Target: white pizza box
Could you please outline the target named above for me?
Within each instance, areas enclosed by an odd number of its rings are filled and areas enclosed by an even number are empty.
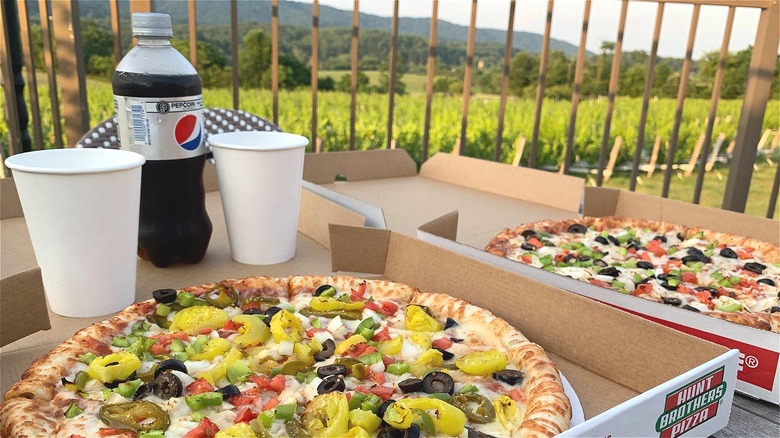
[[[735,390],[776,404],[780,402],[778,365],[780,338],[778,334],[736,324],[666,305],[626,295],[491,254],[473,246],[462,243],[457,238],[459,212],[455,211],[422,225],[416,233],[419,239],[503,268],[522,275],[608,304],[658,323],[733,349],[740,350],[739,379]],[[667,209],[658,205],[659,198],[617,190],[587,188],[586,192],[585,213],[594,216],[593,208],[589,206],[589,201],[594,201],[594,196],[605,197],[612,193],[620,196],[650,198],[643,205],[653,207],[646,210],[655,214],[643,218],[654,220],[664,220],[664,216],[656,214]],[[738,214],[699,206],[693,210],[707,209],[705,216],[712,224],[721,216],[729,216]],[[677,203],[674,210],[677,214],[690,205],[674,201],[665,200],[662,204]],[[594,215],[627,215],[623,210],[600,211]],[[696,224],[678,216],[665,219],[692,226]],[[761,218],[740,218],[746,221],[761,223]],[[614,205],[607,202],[598,205]],[[642,217],[635,213],[632,217]]]
[[[562,436],[707,436],[726,426],[731,412],[738,364],[738,352],[670,329],[608,306],[504,269],[394,231],[335,225],[330,225],[332,270],[381,275],[385,278],[414,286],[425,291],[447,293],[487,309],[521,330],[524,335],[544,348],[576,392],[583,409],[585,421],[565,432]]]
[[[232,261],[214,166],[208,164],[204,173],[206,191],[206,207],[214,228],[213,234],[205,257],[199,264],[177,264],[165,269],[154,267],[150,262],[139,259],[136,292],[137,302],[151,298],[151,290],[167,287],[182,287],[227,279],[261,275],[284,277],[293,274],[310,274],[325,275],[330,273],[328,224],[332,223],[381,226],[383,220],[381,210],[356,200],[345,200],[343,195],[315,186],[313,191],[306,188],[302,189],[296,256],[288,262],[269,266],[247,265]],[[108,317],[84,318],[66,318],[50,312],[45,301],[43,285],[12,177],[0,180],[0,264],[0,369],[0,395],[16,381],[31,362],[74,334],[78,330]],[[355,211],[364,211],[370,217],[370,221],[362,214]]]

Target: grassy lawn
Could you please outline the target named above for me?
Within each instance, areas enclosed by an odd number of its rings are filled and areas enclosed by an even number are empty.
[[[746,213],[757,216],[766,217],[770,194],[777,167],[777,162],[757,161],[754,171],[747,202]],[[712,207],[721,208],[728,174],[728,167],[717,167],[705,174],[700,204]],[[669,194],[670,198],[687,202],[692,202],[696,181],[696,173],[686,178],[681,171],[675,171],[675,176],[672,177]],[[641,174],[641,184],[637,184],[637,192],[661,196],[664,176],[662,172],[656,172],[651,179],[645,174]],[[625,174],[618,174],[603,185],[610,187],[628,189],[630,176]],[[777,219],[780,214],[780,203],[775,209],[773,217]],[[588,179],[595,181],[595,176]]]
[[[408,93],[425,93],[426,89],[426,75],[418,74],[404,74],[401,79],[406,85]],[[319,70],[319,77],[331,76],[334,80],[338,81],[342,76],[350,74],[350,71],[324,70]],[[380,83],[380,71],[360,71],[367,75],[371,85],[376,85]]]

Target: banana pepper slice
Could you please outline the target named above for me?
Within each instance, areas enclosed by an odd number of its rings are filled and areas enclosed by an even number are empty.
[[[486,376],[498,371],[505,369],[508,363],[506,355],[496,350],[490,350],[488,351],[481,351],[469,353],[457,359],[455,363],[458,368],[465,373],[473,375],[477,375]]]
[[[406,328],[410,330],[429,332],[434,332],[443,330],[443,325],[438,321],[427,313],[422,307],[415,305],[410,305],[405,308],[405,320]]]
[[[378,351],[384,355],[395,355],[401,352],[404,340],[403,336],[398,336],[388,341],[379,342],[378,347]]]
[[[354,335],[349,338],[339,343],[334,352],[335,354],[339,355],[343,354],[348,351],[351,346],[366,342],[367,341],[363,336],[359,335]]]
[[[227,339],[221,338],[210,338],[205,344],[202,351],[191,356],[189,356],[189,360],[213,360],[217,355],[222,355],[231,348],[231,343]]]
[[[300,342],[302,338],[303,329],[301,321],[292,313],[286,310],[282,310],[274,315],[271,320],[270,330],[276,342],[284,340],[295,342]]]
[[[494,406],[495,414],[501,424],[508,430],[509,430],[513,427],[512,420],[518,411],[515,401],[507,395],[500,395],[494,402]]]
[[[235,343],[244,348],[261,344],[269,340],[271,336],[271,332],[266,324],[258,317],[251,315],[240,314],[233,317],[232,321],[241,325],[238,329],[239,334],[234,340]]]
[[[346,302],[330,297],[325,297],[319,296],[311,299],[309,306],[313,309],[319,311],[348,310],[361,310],[364,306],[364,302]]]
[[[417,409],[430,413],[432,412],[431,418],[434,424],[436,431],[451,436],[457,436],[461,434],[467,422],[467,417],[461,410],[446,402],[435,398],[421,397],[423,398],[414,398],[402,399],[394,404],[410,410]]]
[[[390,405],[384,413],[383,420],[395,429],[402,430],[409,429],[412,425],[413,419],[414,417],[412,409],[396,402]]]
[[[302,418],[304,426],[309,434],[313,436],[332,437],[342,437],[346,435],[349,429],[349,407],[347,399],[343,393],[337,392],[333,392],[316,396],[307,406]]]
[[[170,327],[170,331],[183,331],[190,335],[197,335],[204,329],[217,329],[222,328],[229,318],[227,312],[216,307],[210,306],[196,306],[192,307],[187,307],[177,312],[174,317]]]
[[[118,380],[125,380],[134,372],[139,369],[141,365],[141,361],[135,354],[128,352],[120,352],[101,357],[96,357],[89,365],[87,371],[90,377],[98,380],[104,383],[109,383]]]

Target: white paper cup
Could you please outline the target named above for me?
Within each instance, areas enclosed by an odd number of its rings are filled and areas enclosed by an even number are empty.
[[[145,160],[143,156],[134,152],[106,149],[52,149],[29,152],[11,156],[5,160],[6,166],[12,170],[37,260],[41,270],[45,291],[51,310],[60,315],[74,317],[89,317],[105,315],[121,310],[135,301],[136,277],[136,255],[139,218],[141,167]]]
[[[267,265],[285,262],[295,256],[300,196],[305,148],[309,142],[305,137],[287,133],[250,131],[218,134],[209,136],[208,140],[213,149],[232,257],[238,262],[256,265]]]

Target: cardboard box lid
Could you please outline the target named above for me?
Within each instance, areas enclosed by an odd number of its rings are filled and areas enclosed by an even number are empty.
[[[666,221],[693,227],[699,227],[751,237],[780,246],[780,221],[749,215],[645,194],[610,188],[586,187],[584,195],[583,216],[625,216],[657,221]]]
[[[392,280],[415,286],[425,291],[448,293],[491,311],[522,331],[527,337],[543,346],[545,350],[608,380],[637,392],[643,392],[728,351],[724,347],[678,332],[591,300],[518,275],[502,269],[392,231],[334,225],[330,225],[332,267],[334,271],[363,272],[382,275]],[[686,355],[676,354],[682,348]]]
[[[40,270],[36,268],[0,280],[0,346],[4,346],[28,335],[43,330],[51,329]],[[23,311],[20,311],[20,303],[23,303]]]
[[[416,176],[417,172],[415,163],[404,149],[379,149],[378,150],[319,153],[307,153],[305,158],[303,179],[318,184],[327,184],[338,180],[357,181],[375,179]]]

